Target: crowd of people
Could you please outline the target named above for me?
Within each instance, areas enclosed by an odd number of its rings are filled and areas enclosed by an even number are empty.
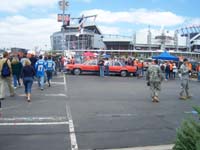
[[[73,64],[77,62],[73,56],[69,58],[62,56],[58,58],[50,56],[52,55],[44,56],[41,55],[37,57],[33,54],[30,55],[24,54],[23,57],[17,56],[19,55],[10,57],[9,52],[4,52],[3,57],[0,61],[0,69],[1,73],[0,80],[0,100],[4,100],[6,96],[5,88],[5,84],[8,84],[9,92],[11,97],[15,96],[15,89],[24,85],[24,91],[27,101],[30,102],[31,100],[31,96],[33,81],[37,79],[39,89],[43,92],[46,82],[50,88],[51,85],[51,80],[53,75],[57,75],[57,71],[61,71],[61,70],[65,71],[67,63]],[[193,69],[190,62],[186,59],[181,63],[180,62],[164,61],[158,62],[160,61],[155,60],[151,63],[147,64],[143,60],[127,58],[128,59],[119,58],[124,64],[137,67],[137,74],[138,78],[142,77],[146,74],[146,79],[149,86],[150,86],[151,92],[152,102],[159,102],[159,94],[158,94],[161,89],[161,84],[163,80],[175,79],[178,74],[181,80],[181,85],[182,89],[180,93],[180,99],[187,99],[191,97],[189,90],[189,77]],[[112,58],[100,58],[98,63],[99,67],[99,74],[102,78],[104,75],[109,76],[109,60]],[[200,64],[198,64],[195,69],[200,75]],[[7,70],[5,69],[7,65]]]
[[[151,65],[149,67],[146,74],[147,85],[150,87],[151,92],[152,102],[159,102],[159,93],[161,90],[161,84],[165,77],[165,80],[168,80],[170,77],[171,72],[173,73],[173,77],[175,80],[175,74],[179,74],[178,75],[181,81],[181,88],[180,92],[179,97],[181,100],[186,100],[191,98],[191,94],[189,91],[189,80],[191,75],[192,69],[190,64],[187,58],[185,58],[181,64],[180,67],[177,68],[175,63],[170,65],[170,63],[169,62],[165,64],[158,64],[158,60],[154,60],[154,63]],[[200,65],[197,65],[197,69],[199,69],[200,69]],[[200,70],[198,70],[199,73]],[[163,65],[164,67],[162,67]],[[163,70],[161,69],[163,68]]]
[[[152,60],[151,62],[145,62],[144,60],[137,58],[132,59],[130,58],[100,58],[99,61],[98,66],[99,64],[99,74],[101,77],[105,75],[109,75],[109,61],[113,61],[116,60],[121,62],[126,65],[132,66],[136,66],[137,67],[137,71],[135,75],[139,78],[143,77],[148,67],[154,63],[156,63]],[[158,63],[159,66],[163,75],[164,75],[164,78],[167,82],[167,80],[176,79],[178,76],[178,71],[180,67],[183,63],[183,61],[167,61],[159,60]],[[199,72],[200,74],[200,63],[195,66],[192,66],[191,62],[187,61],[187,66],[189,70],[190,74],[191,77],[192,73],[196,72],[196,76]],[[200,76],[199,77],[200,79]]]
[[[151,93],[152,102],[159,102],[159,93],[161,90],[161,85],[162,81],[166,81],[176,79],[177,77],[180,78],[181,82],[181,88],[179,98],[182,100],[190,99],[191,95],[189,91],[189,80],[193,71],[196,71],[198,74],[198,78],[200,78],[200,64],[196,64],[195,69],[186,57],[183,61],[176,62],[170,61],[164,61],[152,60],[152,63],[147,66],[146,67],[144,63],[142,60],[134,59],[133,60],[129,59],[121,59],[126,65],[137,66],[137,76],[140,77],[146,76],[147,85],[150,87]],[[104,58],[106,59],[100,59],[98,64],[99,66],[100,76],[103,77],[105,72],[105,76],[109,74],[109,63],[108,59]],[[197,80],[200,81],[200,79]]]
[[[8,52],[4,52],[3,54],[3,58],[0,59],[0,70],[1,74],[0,79],[0,100],[4,100],[6,97],[5,84],[7,84],[9,91],[11,97],[14,97],[16,93],[15,94],[15,89],[24,85],[24,90],[25,96],[28,102],[32,101],[31,100],[31,97],[32,87],[34,80],[37,80],[39,89],[43,92],[45,83],[47,83],[50,88],[51,84],[51,80],[53,75],[57,75],[57,70],[62,69],[62,68],[64,64],[60,64],[58,63],[62,62],[60,57],[58,60],[57,60],[50,55],[46,56],[41,55],[38,57],[33,54],[29,55],[25,54],[21,58],[19,55],[10,57],[9,53]]]

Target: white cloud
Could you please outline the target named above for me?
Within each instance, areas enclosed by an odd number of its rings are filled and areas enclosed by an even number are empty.
[[[0,3],[0,11],[11,12],[15,13],[22,9],[24,9],[26,7],[31,6],[35,7],[36,6],[50,7],[54,5],[56,3],[58,3],[58,0],[1,0]]]
[[[184,17],[180,16],[177,15],[171,12],[165,11],[167,12],[159,11],[152,11],[144,9],[139,9],[121,12],[113,12],[100,9],[95,9],[91,10],[83,11],[82,14],[88,15],[92,15],[97,14],[97,22],[106,23],[114,23],[123,22],[133,24],[143,24],[157,26],[171,26],[178,25],[184,23],[185,19]]]
[[[61,24],[57,22],[56,17],[56,15],[51,15],[51,16],[47,18],[33,19],[29,19],[25,17],[21,16],[14,16],[8,17],[4,20],[0,22],[0,33],[2,38],[0,40],[0,48],[9,47],[18,47],[27,48],[31,49],[37,46],[44,48],[44,45],[48,45],[49,49],[51,47],[50,44],[50,34],[51,36],[53,32],[60,30],[60,28]]]

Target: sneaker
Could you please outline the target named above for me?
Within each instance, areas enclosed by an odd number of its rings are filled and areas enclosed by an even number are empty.
[[[156,102],[155,96],[153,97],[152,98],[152,102]]]
[[[29,96],[27,99],[28,102],[31,102],[31,100]]]
[[[17,87],[14,87],[14,89],[17,89]]]
[[[154,102],[158,102],[157,103],[159,102],[159,98],[156,96],[154,96]]]
[[[186,100],[188,98],[184,96],[180,96],[179,99],[184,100]]]
[[[193,97],[190,95],[186,97],[189,99]]]
[[[6,98],[0,98],[0,100],[4,100]]]

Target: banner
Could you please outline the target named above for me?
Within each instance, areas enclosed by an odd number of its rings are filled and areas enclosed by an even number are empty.
[[[65,25],[69,26],[70,24],[70,14],[64,14],[64,25]],[[57,17],[57,21],[59,22],[63,22],[62,18],[63,20],[63,14],[58,14]]]

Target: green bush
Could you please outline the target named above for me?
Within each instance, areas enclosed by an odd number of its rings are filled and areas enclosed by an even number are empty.
[[[174,147],[173,146],[173,150],[200,150],[200,124],[199,122],[194,120],[195,119],[190,119],[183,121],[183,122],[181,126],[177,131],[177,135]],[[197,112],[200,117],[200,107],[194,107],[194,110],[197,111]]]

